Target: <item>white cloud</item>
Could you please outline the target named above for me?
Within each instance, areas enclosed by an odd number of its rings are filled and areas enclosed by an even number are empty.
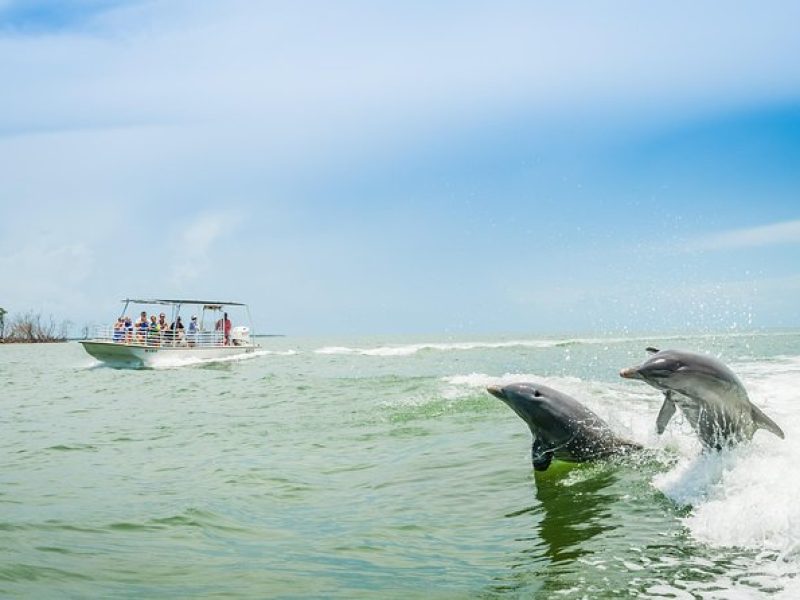
[[[767,225],[721,232],[709,235],[690,243],[686,249],[697,251],[713,251],[785,244],[800,244],[800,220],[794,220]]]
[[[585,5],[578,12],[538,4],[504,3],[486,8],[469,5],[454,13],[452,6],[376,6],[365,2],[303,4],[302,8],[275,2],[195,2],[153,3],[113,9],[96,18],[91,28],[61,35],[0,37],[0,72],[13,81],[0,100],[0,127],[8,130],[221,119],[261,133],[277,147],[299,140],[360,132],[384,140],[387,127],[395,135],[430,126],[431,120],[469,119],[506,109],[536,112],[544,123],[554,114],[575,116],[573,110],[627,113],[644,109],[682,112],[687,105],[714,110],[771,95],[778,98],[794,97],[800,84],[792,59],[800,50],[793,24],[800,16],[790,3],[771,11],[719,3],[686,19],[685,12],[671,3],[660,8],[635,2],[617,5],[617,19],[605,6]],[[707,43],[708,30],[714,30],[714,44]]]
[[[172,266],[170,282],[180,287],[210,275],[224,267],[221,263],[213,260],[212,253],[215,244],[226,237],[233,235],[242,221],[242,216],[234,211],[204,212],[181,230],[179,226],[173,230],[179,233],[173,245],[173,256],[170,262]],[[228,273],[226,269],[219,272],[223,274]]]

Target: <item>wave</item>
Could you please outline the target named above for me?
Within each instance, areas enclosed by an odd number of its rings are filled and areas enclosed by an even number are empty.
[[[471,342],[449,343],[423,343],[393,346],[386,346],[371,348],[353,348],[337,346],[331,347],[326,347],[315,350],[316,354],[334,354],[376,356],[408,356],[424,350],[450,351],[457,350],[462,351],[478,349],[489,349],[518,347],[545,348],[554,346],[555,342],[544,340],[519,341],[497,342]]]
[[[750,337],[766,335],[797,335],[797,332],[776,333],[746,332],[725,332],[721,333],[685,334],[661,335],[655,334],[646,336],[640,335],[624,337],[582,337],[549,339],[545,338],[535,339],[521,339],[501,341],[435,342],[369,347],[328,346],[314,350],[315,354],[330,355],[352,355],[382,357],[401,357],[410,356],[422,351],[467,351],[479,349],[525,348],[542,349],[580,345],[604,345],[634,342],[646,342],[691,339],[708,339]]]
[[[581,342],[578,340],[519,340],[496,342],[463,342],[441,343],[436,342],[366,348],[334,346],[320,348],[314,351],[317,354],[377,356],[382,357],[396,357],[409,356],[425,350],[430,350],[446,352],[451,351],[466,351],[478,349],[523,348],[549,348]]]

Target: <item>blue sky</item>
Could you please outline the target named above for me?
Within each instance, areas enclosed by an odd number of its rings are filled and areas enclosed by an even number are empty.
[[[800,7],[797,3],[713,2],[462,2],[458,3],[173,1],[0,1],[0,304],[15,313],[33,309],[81,324],[111,319],[124,296],[229,296],[252,304],[258,330],[293,334],[606,332],[800,326]]]

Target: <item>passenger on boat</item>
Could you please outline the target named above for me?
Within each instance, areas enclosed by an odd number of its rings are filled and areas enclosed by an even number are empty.
[[[130,343],[133,338],[134,329],[133,325],[132,320],[129,316],[124,316],[124,322],[125,342]]]
[[[224,345],[230,345],[230,334],[232,325],[227,312],[225,312],[222,319],[218,320],[215,327],[216,331],[222,331],[224,336]]]
[[[136,323],[137,341],[140,343],[144,343],[148,334],[149,326],[147,315],[146,311],[142,311],[140,315],[140,319]]]
[[[113,328],[113,336],[112,338],[114,342],[123,342],[125,326],[123,317],[119,317],[116,322]]]
[[[170,335],[172,339],[183,345],[182,343],[184,339],[184,326],[181,317],[177,315],[176,321],[171,324],[170,329]]]
[[[148,345],[155,346],[160,345],[160,329],[159,324],[155,315],[151,315],[150,322],[147,339],[148,339]]]
[[[172,337],[169,325],[170,324],[166,322],[165,313],[161,312],[159,316],[158,326],[159,324],[160,337],[162,340],[171,341]]]
[[[197,317],[196,315],[192,315],[188,328],[186,337],[189,346],[194,346],[196,342],[197,338],[198,328]]]

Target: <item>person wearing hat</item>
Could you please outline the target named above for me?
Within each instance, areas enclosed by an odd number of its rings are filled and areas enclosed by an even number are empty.
[[[196,342],[198,330],[198,323],[196,315],[192,315],[187,331],[186,338],[189,346],[194,346]]]

